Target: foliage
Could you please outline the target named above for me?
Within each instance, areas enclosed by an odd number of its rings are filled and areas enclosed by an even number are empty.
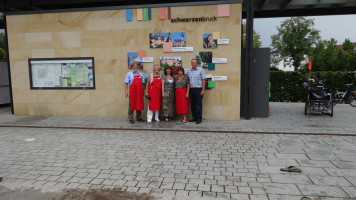
[[[0,32],[0,48],[4,49],[4,50],[8,49],[6,47],[6,40],[5,33],[4,32]]]
[[[337,41],[333,38],[329,40],[320,40],[311,52],[309,56],[312,60],[312,71],[356,71],[356,52],[352,46],[354,46],[354,44],[350,42],[347,38],[343,44],[342,48],[340,48],[336,45]],[[307,72],[308,70],[306,64],[301,70]]]
[[[291,63],[294,67],[294,71],[298,70],[300,66],[301,61],[304,60],[304,55],[309,53],[312,47],[317,41],[320,38],[318,30],[314,29],[314,19],[307,19],[304,17],[294,17],[285,20],[281,23],[280,27],[277,27],[278,33],[271,36],[272,42],[272,46],[274,51],[278,51],[281,57],[286,61],[290,57]]]
[[[355,49],[355,45],[349,40],[351,39],[345,39],[344,43],[342,44],[344,52],[345,51],[350,51]]]
[[[317,72],[307,73],[297,72],[275,71],[270,71],[271,93],[271,97],[270,101],[277,102],[304,102],[307,97],[307,89],[303,88],[303,83],[307,81],[310,77],[315,76],[324,80],[325,80],[325,87],[332,89],[337,88],[340,90],[346,90],[346,84],[351,83],[356,84],[356,72],[330,72],[332,71],[324,72]]]
[[[6,40],[5,33],[0,33],[0,61],[8,60],[7,59],[6,44]]]
[[[6,61],[7,59],[7,54],[5,50],[1,48],[0,49],[0,61]]]
[[[254,48],[258,48],[262,46],[262,41],[260,41],[261,39],[261,35],[259,34],[254,30],[253,31],[253,46]],[[243,32],[242,43],[244,49],[246,46],[246,23],[243,23]]]
[[[270,59],[271,65],[271,69],[273,68],[277,68],[278,70],[278,66],[279,64],[282,60],[282,59],[278,53],[271,53],[271,61]]]

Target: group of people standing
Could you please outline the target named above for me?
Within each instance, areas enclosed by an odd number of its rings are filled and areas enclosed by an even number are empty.
[[[154,65],[153,73],[150,74],[147,80],[146,87],[144,92],[143,86],[145,82],[142,73],[138,71],[138,66],[134,64],[131,71],[126,74],[125,83],[125,96],[129,98],[129,106],[128,117],[130,123],[134,123],[134,111],[136,111],[136,121],[144,122],[141,116],[141,111],[144,110],[143,95],[148,99],[147,122],[151,123],[154,114],[155,116],[155,120],[159,122],[159,112],[162,108],[165,121],[171,121],[176,110],[176,113],[181,115],[180,122],[187,123],[187,115],[189,111],[189,96],[191,103],[191,108],[193,119],[188,121],[200,124],[202,121],[202,101],[205,90],[205,71],[201,68],[197,68],[198,62],[194,57],[191,61],[192,68],[189,71],[187,75],[184,75],[184,69],[181,67],[177,70],[178,76],[174,77],[172,73],[172,68],[167,66],[164,70],[164,75],[160,75],[160,68],[158,65]]]

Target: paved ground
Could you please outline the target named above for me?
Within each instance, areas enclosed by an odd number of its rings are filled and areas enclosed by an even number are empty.
[[[37,117],[11,116],[9,107],[4,108],[0,108],[0,127],[13,126],[60,127],[76,128],[80,127],[102,129],[127,130],[163,130],[212,132],[220,132],[251,133],[306,133],[339,134],[352,134],[356,135],[356,108],[346,105],[337,105],[334,109],[334,117],[317,113],[304,115],[304,103],[270,103],[270,118],[254,118],[251,120],[229,121],[213,120],[204,120],[202,124],[197,125],[193,123],[188,123],[184,124],[177,122],[170,122],[150,123],[137,123],[133,125],[129,124],[127,118],[99,118],[59,117]]]
[[[337,105],[334,117],[316,114],[304,116],[302,104],[281,104],[276,103],[271,105],[271,117],[267,119],[242,120],[238,122],[226,121],[203,121],[203,125],[187,124],[182,125],[176,122],[148,125],[144,123],[135,124],[134,128],[124,119],[103,118],[19,117],[10,115],[8,108],[0,108],[0,176],[4,178],[0,185],[0,199],[62,199],[68,189],[106,189],[119,188],[132,195],[139,195],[145,193],[156,199],[207,199],[211,198],[222,199],[277,199],[296,200],[304,196],[319,197],[324,200],[356,199],[356,136],[343,136],[344,133],[356,134],[356,109],[346,105]],[[294,173],[280,172],[279,168],[292,165],[300,167],[303,171],[299,174]],[[325,135],[280,134],[284,131],[290,133],[328,133]],[[268,134],[250,134],[258,131],[272,133]],[[75,129],[75,127],[93,127],[86,129]],[[50,128],[52,127],[73,127],[71,128]],[[248,133],[237,133],[244,130]],[[114,128],[109,130],[99,128]],[[223,132],[225,129],[232,133]]]

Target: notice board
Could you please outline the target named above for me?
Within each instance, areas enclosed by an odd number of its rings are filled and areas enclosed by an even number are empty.
[[[77,57],[75,58],[34,58],[28,59],[29,64],[30,84],[30,89],[95,89],[94,59],[94,57]]]

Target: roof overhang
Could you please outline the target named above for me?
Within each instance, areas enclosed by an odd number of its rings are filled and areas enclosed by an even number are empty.
[[[199,0],[179,0],[167,1],[159,0],[155,1],[143,0],[60,0],[62,1],[54,0],[2,0],[3,2],[0,6],[0,10],[7,15],[17,14],[40,13],[61,12],[95,10],[121,9],[128,8],[151,7],[176,6],[201,5],[213,4],[236,3],[243,3],[243,19],[246,15],[246,0]],[[254,0],[254,18],[284,17],[301,16],[339,15],[350,14],[356,14],[356,0]],[[1,22],[0,26],[4,26]]]

